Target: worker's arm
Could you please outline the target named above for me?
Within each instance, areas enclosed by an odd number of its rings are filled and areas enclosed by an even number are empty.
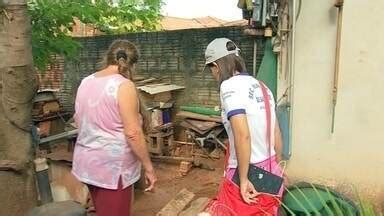
[[[244,201],[249,204],[256,201],[257,192],[252,184],[248,178],[248,170],[250,162],[251,152],[251,140],[249,128],[246,113],[246,103],[248,99],[248,94],[245,94],[242,90],[236,83],[228,82],[223,82],[220,86],[220,95],[224,112],[230,123],[230,124],[234,138],[234,145],[236,153],[237,159],[240,183],[240,189],[241,195]]]
[[[255,202],[255,197],[257,196],[257,192],[248,178],[248,171],[250,162],[251,150],[251,141],[247,118],[245,114],[239,114],[234,116],[230,117],[230,122],[232,130],[234,137],[235,148],[237,159],[240,183],[241,194],[245,202],[249,204],[250,203]]]
[[[276,161],[279,162],[282,160],[283,144],[281,133],[277,117],[276,120],[274,132],[274,137],[275,143],[274,147],[276,154]]]
[[[276,153],[276,160],[278,164],[282,159],[283,146],[283,142],[280,127],[277,118],[276,119],[275,128],[274,132],[275,144],[274,148]],[[283,182],[286,187],[289,183],[288,177],[287,177],[285,173],[283,173],[284,182]],[[285,170],[285,164],[284,167],[280,167],[283,169],[281,170]]]
[[[124,127],[124,133],[127,140],[131,145],[132,150],[138,158],[142,163],[145,171],[146,179],[149,184],[148,190],[152,190],[156,179],[151,161],[149,155],[143,131],[140,122],[139,118],[138,98],[135,86],[132,81],[127,81],[120,85],[118,93],[118,102],[121,116]]]

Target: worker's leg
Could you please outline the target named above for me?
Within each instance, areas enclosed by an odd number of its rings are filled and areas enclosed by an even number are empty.
[[[119,181],[119,186],[117,190],[106,189],[90,185],[88,185],[89,190],[91,194],[92,200],[94,204],[97,216],[128,216],[132,215],[131,210],[133,198],[133,185],[130,186],[122,190],[121,178]]]

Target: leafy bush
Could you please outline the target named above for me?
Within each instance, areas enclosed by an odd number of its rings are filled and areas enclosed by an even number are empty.
[[[81,46],[77,41],[73,40],[70,35],[74,22],[75,17],[84,23],[91,24],[108,34],[115,34],[131,32],[150,31],[157,29],[159,25],[160,11],[163,0],[122,0],[116,5],[111,4],[110,0],[28,0],[28,10],[31,16],[32,28],[32,45],[34,61],[35,66],[40,70],[44,70],[47,64],[50,63],[51,55],[58,54],[67,58],[71,58],[75,57],[78,50]]]
[[[361,200],[358,195],[359,201],[357,205],[349,199],[334,191],[331,191],[328,187],[317,185],[305,183],[299,183],[299,184],[286,188],[286,192],[283,198],[282,205],[285,209],[290,215],[298,215],[335,216],[374,216],[376,215],[372,204],[366,201]]]

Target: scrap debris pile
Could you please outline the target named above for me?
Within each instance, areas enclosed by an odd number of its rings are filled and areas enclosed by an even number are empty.
[[[144,104],[146,117],[150,119],[149,132],[147,135],[147,141],[152,160],[180,162],[180,175],[185,176],[192,167],[197,167],[212,170],[215,169],[202,162],[205,158],[212,159],[220,159],[220,152],[225,149],[223,133],[223,128],[220,116],[220,112],[218,110],[197,106],[181,106],[175,107],[175,97],[172,93],[185,87],[164,83],[159,83],[157,79],[152,78],[136,81],[140,94],[140,98]],[[179,138],[176,141],[175,137]]]

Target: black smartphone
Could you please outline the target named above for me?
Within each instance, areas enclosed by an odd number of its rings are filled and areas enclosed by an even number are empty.
[[[249,165],[248,178],[253,185],[257,192],[261,193],[265,193],[273,195],[278,195],[280,189],[283,183],[283,178],[254,165]],[[232,180],[235,184],[239,186],[240,184],[238,169],[237,168],[233,176]]]

